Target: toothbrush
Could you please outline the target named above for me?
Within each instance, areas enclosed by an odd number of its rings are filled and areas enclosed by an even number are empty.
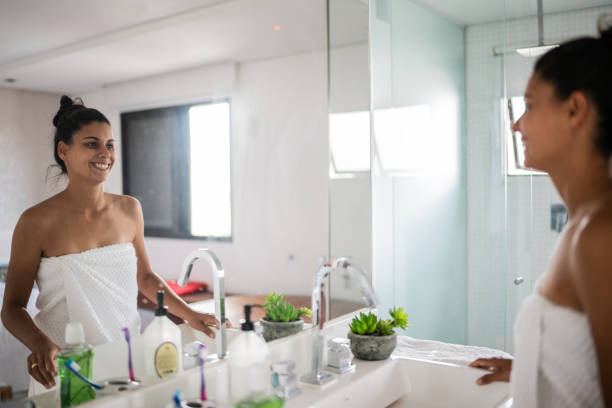
[[[204,369],[204,358],[202,358],[202,350],[206,348],[205,344],[200,344],[200,346],[198,350],[198,355],[200,367],[201,383],[201,391],[200,400],[202,401],[207,401],[205,384]]]
[[[67,368],[80,379],[92,387],[97,390],[102,390],[104,387],[94,383],[83,376],[79,373],[80,367],[78,364],[71,359],[68,359],[65,363],[66,368]]]
[[[129,377],[132,382],[136,381],[135,379],[133,367],[132,363],[132,359],[131,346],[129,328],[125,327],[121,330],[123,330],[125,334],[125,338],[128,345],[128,359],[129,373]]]
[[[177,389],[174,394],[173,398],[173,402],[174,402],[176,408],[180,408],[182,407],[180,395],[180,390]]]

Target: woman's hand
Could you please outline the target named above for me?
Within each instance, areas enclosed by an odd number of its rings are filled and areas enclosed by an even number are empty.
[[[27,358],[28,373],[37,381],[48,389],[55,385],[54,377],[57,376],[57,368],[55,362],[59,351],[59,347],[48,339],[38,344]]]
[[[190,313],[186,320],[189,325],[193,328],[197,330],[201,331],[211,338],[215,338],[215,332],[209,327],[213,326],[219,329],[220,325],[219,321],[216,319],[214,315],[205,313],[201,313],[194,311]],[[226,327],[231,327],[230,321],[226,318]]]
[[[477,384],[484,385],[497,381],[508,382],[510,381],[510,373],[512,369],[512,359],[499,358],[483,359],[478,359],[469,364],[470,367],[486,369],[493,372],[477,379]]]

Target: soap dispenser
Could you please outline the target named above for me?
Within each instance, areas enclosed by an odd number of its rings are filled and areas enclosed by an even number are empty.
[[[157,307],[155,311],[155,317],[143,334],[145,362],[145,379],[149,381],[159,378],[165,378],[182,371],[182,344],[181,331],[168,317],[168,308],[164,304],[164,292],[160,289],[157,293]]]
[[[283,400],[275,395],[271,394],[270,375],[268,357],[268,347],[266,343],[254,330],[254,323],[250,320],[251,310],[255,305],[246,304],[244,308],[244,321],[241,325],[241,333],[229,346],[229,355],[228,359],[230,380],[230,398],[233,406],[242,408],[251,407],[283,407]]]

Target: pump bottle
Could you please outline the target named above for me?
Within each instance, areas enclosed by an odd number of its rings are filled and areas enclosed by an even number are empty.
[[[58,355],[58,368],[60,379],[60,399],[62,407],[67,407],[91,400],[95,399],[95,392],[90,386],[78,377],[65,366],[71,360],[75,363],[80,375],[90,380],[92,379],[92,366],[94,353],[92,347],[85,342],[84,330],[80,322],[72,322],[67,325],[65,331],[65,339],[66,347],[61,350]]]
[[[164,304],[164,292],[161,290],[157,292],[157,307],[155,311],[155,317],[143,333],[145,362],[145,380],[150,381],[160,378],[165,378],[182,371],[182,342],[180,329],[168,318],[168,308]]]
[[[246,304],[244,308],[245,321],[241,325],[241,333],[228,347],[229,355],[228,359],[230,379],[230,399],[233,407],[283,407],[283,400],[271,393],[270,381],[271,377],[268,358],[268,347],[265,341],[255,333],[253,324],[250,319],[252,305]]]

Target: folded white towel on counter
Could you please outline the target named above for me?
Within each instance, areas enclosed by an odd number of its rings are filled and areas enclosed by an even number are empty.
[[[512,358],[511,355],[503,351],[484,347],[454,344],[437,341],[416,339],[408,336],[397,336],[397,345],[393,353],[394,355],[419,359],[449,363],[460,365],[466,365],[479,358]]]
[[[89,250],[79,253],[41,259],[36,278],[40,293],[35,306],[41,311],[34,318],[36,325],[61,347],[65,347],[64,336],[66,324],[70,322],[79,322],[83,325],[86,342],[92,345],[100,345],[123,337],[122,327],[128,327],[131,333],[139,334],[140,320],[137,308],[137,298],[138,290],[136,277],[137,269],[137,260],[132,243],[122,243]]]

